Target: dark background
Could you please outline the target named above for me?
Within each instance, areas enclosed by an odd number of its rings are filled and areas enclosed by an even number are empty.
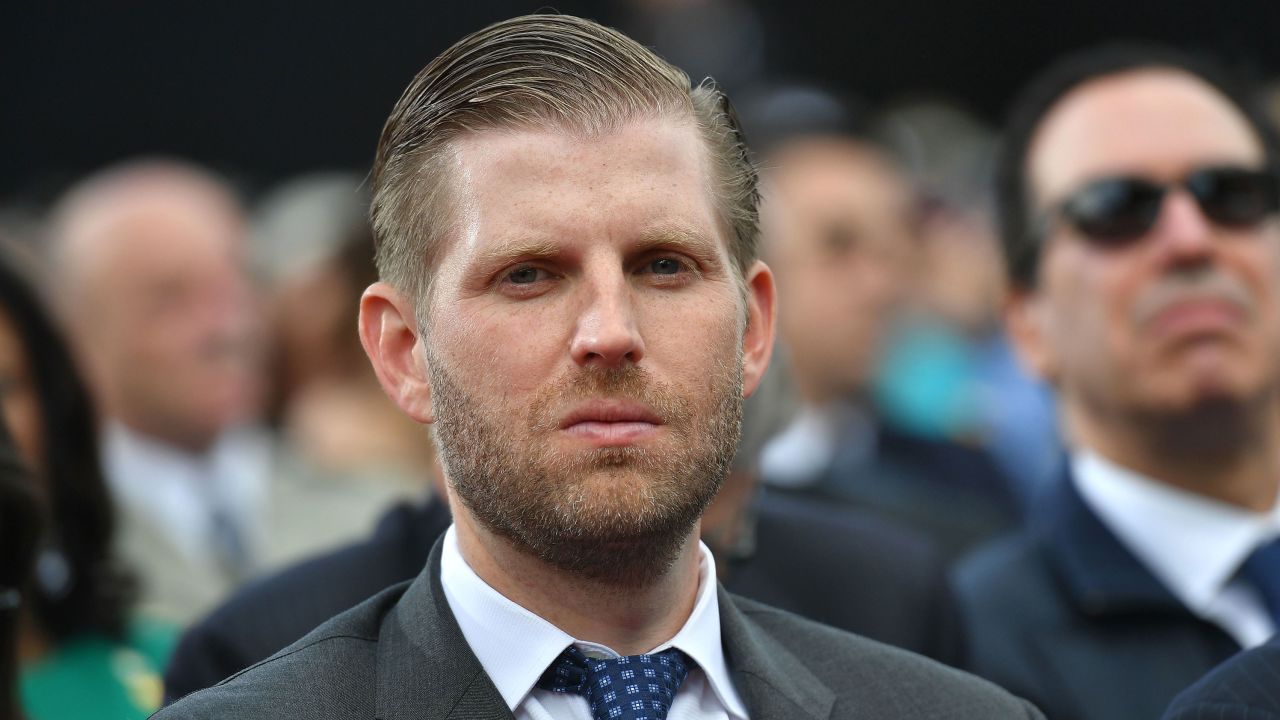
[[[0,201],[43,202],[84,171],[141,152],[186,156],[224,171],[252,190],[299,171],[336,168],[367,169],[383,119],[412,75],[451,41],[493,20],[549,6],[511,0],[465,0],[447,3],[401,0],[372,3],[302,2],[39,2],[0,2],[0,126]],[[1250,64],[1266,75],[1280,74],[1280,2],[1148,3],[1114,0],[971,2],[931,0],[826,3],[797,0],[755,0],[766,33],[765,62],[771,75],[818,78],[877,103],[917,91],[944,94],[991,120],[998,120],[1011,93],[1032,73],[1061,52],[1112,38],[1157,39],[1189,49],[1214,51],[1234,64]],[[617,24],[629,17],[621,2],[556,1],[554,8]]]

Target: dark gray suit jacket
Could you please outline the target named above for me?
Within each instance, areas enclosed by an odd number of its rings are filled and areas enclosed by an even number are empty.
[[[512,718],[511,713],[466,642],[448,606],[439,579],[440,544],[436,544],[425,570],[412,582],[394,586],[329,621],[286,649],[213,687],[190,695],[156,714],[156,720],[223,718],[251,720],[272,718],[415,720]],[[1036,709],[991,684],[932,661],[747,600],[734,597],[720,589],[719,597],[723,642],[732,676],[753,720],[793,720],[839,718],[934,718],[989,720],[1004,718],[1042,718]]]

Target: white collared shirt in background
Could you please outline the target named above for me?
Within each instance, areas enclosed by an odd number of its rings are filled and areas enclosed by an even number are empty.
[[[103,442],[103,463],[109,486],[117,503],[152,521],[184,556],[199,566],[212,566],[217,562],[211,542],[215,510],[224,513],[235,521],[251,559],[262,543],[263,510],[267,497],[272,458],[270,441],[264,434],[248,429],[225,432],[206,453],[200,454],[189,453],[139,434],[116,420],[107,424]]]
[[[588,657],[618,657],[612,649],[593,643],[580,641],[496,591],[476,574],[461,555],[453,525],[444,537],[441,560],[441,580],[445,596],[468,644],[518,720],[592,720],[589,706],[584,695],[557,693],[533,687],[537,680],[566,647],[575,643]],[[658,652],[674,646],[689,655],[696,663],[678,691],[667,719],[672,720],[746,720],[747,712],[730,679],[721,641],[714,559],[706,546],[699,543],[701,556],[699,586],[694,609],[685,624],[671,640],[648,652]]]
[[[1256,590],[1248,583],[1234,577],[1253,549],[1280,536],[1280,501],[1268,512],[1258,513],[1164,484],[1116,465],[1088,450],[1073,453],[1073,479],[1085,502],[1126,547],[1194,614],[1218,626],[1245,648],[1260,645],[1278,630]]]
[[[819,481],[832,463],[838,450],[843,458],[855,457],[860,461],[870,458],[875,451],[876,433],[875,425],[865,412],[851,404],[835,402],[820,406],[803,405],[784,429],[765,443],[759,456],[759,473],[765,484],[786,488],[807,487]]]

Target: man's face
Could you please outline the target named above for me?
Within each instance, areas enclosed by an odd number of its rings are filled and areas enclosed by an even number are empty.
[[[586,576],[634,583],[673,558],[727,471],[737,441],[742,398],[757,383],[771,339],[771,316],[761,314],[758,296],[764,286],[771,314],[771,283],[763,264],[750,269],[745,294],[713,205],[703,148],[692,126],[649,119],[595,139],[551,131],[484,131],[456,140],[452,164],[458,229],[442,249],[421,337],[438,437],[451,488],[481,526],[555,566]],[[750,356],[744,373],[744,340]]]
[[[239,225],[195,203],[158,195],[139,198],[102,220],[95,232],[88,291],[82,294],[82,348],[108,409],[142,431],[193,449],[200,449],[226,427],[252,414],[260,388],[258,330],[251,289],[239,258]]]
[[[1091,241],[1062,218],[1049,220],[1037,289],[1014,302],[1015,313],[1029,320],[1019,342],[1035,369],[1059,386],[1067,411],[1084,420],[1186,417],[1209,405],[1246,402],[1266,395],[1280,360],[1276,291],[1280,270],[1280,235],[1275,218],[1247,226],[1226,226],[1208,219],[1186,189],[1170,190],[1151,229],[1126,245],[1107,248]],[[1176,182],[1199,168],[1225,165],[1261,169],[1265,153],[1246,120],[1228,101],[1199,80],[1178,72],[1147,70],[1100,78],[1071,91],[1046,117],[1030,147],[1027,167],[1036,209],[1045,212],[1090,181],[1111,176],[1137,176],[1163,183]]]
[[[814,402],[860,390],[869,382],[885,330],[906,287],[915,242],[911,222],[912,194],[907,184],[886,158],[868,147],[848,140],[814,138],[795,142],[771,158],[769,181],[763,212],[768,256],[778,275],[781,332],[802,392]]]

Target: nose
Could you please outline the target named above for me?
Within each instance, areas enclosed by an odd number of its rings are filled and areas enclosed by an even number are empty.
[[[573,361],[580,366],[595,366],[613,368],[639,363],[644,355],[644,344],[637,326],[631,290],[624,273],[619,269],[611,272],[598,273],[584,282],[585,303],[579,314],[571,342],[570,350]]]
[[[1156,228],[1160,248],[1174,263],[1203,262],[1211,253],[1213,246],[1213,226],[1191,193],[1182,188],[1172,189],[1165,199]]]

